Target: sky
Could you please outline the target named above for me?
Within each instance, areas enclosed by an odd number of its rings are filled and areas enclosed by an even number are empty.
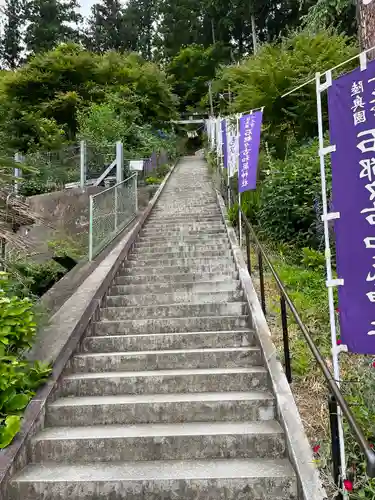
[[[95,0],[80,0],[81,10],[82,14],[85,16],[87,16],[90,12],[92,6],[95,2]]]
[[[81,6],[81,11],[84,16],[86,16],[90,14],[91,8],[94,3],[96,3],[97,0],[79,0],[79,2]],[[4,0],[0,0],[0,6],[4,4]]]

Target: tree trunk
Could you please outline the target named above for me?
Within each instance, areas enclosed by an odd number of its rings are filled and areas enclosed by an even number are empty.
[[[361,50],[366,50],[370,48],[375,46],[375,0],[357,0],[357,14],[359,34],[359,39]],[[375,52],[374,50],[367,54],[371,60],[375,58]]]

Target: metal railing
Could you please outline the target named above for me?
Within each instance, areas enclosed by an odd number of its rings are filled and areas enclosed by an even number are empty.
[[[89,259],[90,261],[120,233],[136,216],[138,209],[137,182],[137,174],[133,174],[124,181],[104,190],[99,193],[90,196],[89,221]]]
[[[333,478],[337,487],[342,487],[340,469],[341,469],[338,428],[338,406],[352,431],[354,438],[359,446],[366,460],[366,470],[368,477],[375,478],[375,453],[366,438],[363,431],[356,420],[329,368],[298,312],[283,283],[258,238],[255,231],[241,207],[239,207],[241,214],[246,243],[247,266],[249,274],[252,275],[251,256],[251,250],[254,245],[257,256],[262,310],[265,315],[267,314],[266,305],[266,297],[264,279],[264,262],[270,271],[278,287],[280,298],[280,309],[283,339],[284,367],[288,382],[292,383],[292,373],[289,340],[287,306],[293,316],[309,347],[314,358],[322,372],[329,388],[328,406],[330,423],[332,467]],[[229,192],[233,201],[237,199],[231,188],[228,192],[225,182],[220,182],[223,197],[228,203],[228,194]],[[335,497],[341,499],[342,495]]]

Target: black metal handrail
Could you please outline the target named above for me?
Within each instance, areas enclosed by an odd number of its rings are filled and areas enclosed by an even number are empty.
[[[330,390],[328,405],[330,414],[331,442],[333,469],[333,476],[337,486],[341,486],[340,471],[341,465],[340,460],[338,436],[338,421],[337,406],[339,406],[350,427],[357,442],[366,459],[366,474],[371,478],[375,478],[375,453],[366,439],[363,431],[357,422],[330,370],[299,314],[283,283],[258,238],[244,211],[239,207],[245,229],[247,261],[248,273],[252,275],[251,262],[251,242],[253,241],[257,247],[259,275],[261,295],[261,303],[264,314],[266,315],[266,299],[265,295],[263,261],[264,260],[271,272],[279,288],[283,339],[285,371],[289,384],[292,380],[286,305],[288,306],[325,378]],[[232,200],[236,199],[231,188]]]

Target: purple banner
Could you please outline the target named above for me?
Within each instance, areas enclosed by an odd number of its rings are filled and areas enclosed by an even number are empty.
[[[228,165],[228,154],[227,133],[227,126],[226,121],[224,118],[221,122],[222,143],[223,164],[223,168],[227,169]]]
[[[239,156],[238,189],[240,193],[249,190],[256,190],[257,172],[260,142],[262,119],[262,111],[258,111],[249,115],[245,115],[240,118]]]
[[[330,134],[331,144],[336,146],[336,151],[332,153],[332,195],[334,212],[340,212],[340,218],[334,221],[334,229],[336,241],[337,278],[344,279],[344,284],[338,288],[341,336],[342,343],[347,345],[349,351],[362,354],[375,354],[375,60],[368,63],[367,70],[361,72],[359,68],[334,81],[328,91]]]

